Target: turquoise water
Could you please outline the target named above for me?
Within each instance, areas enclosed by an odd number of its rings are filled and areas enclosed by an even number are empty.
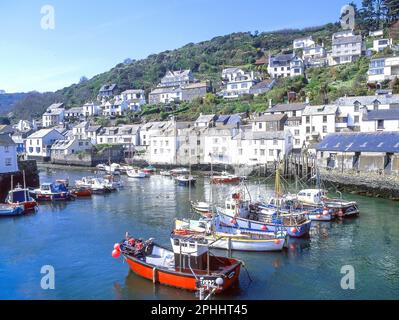
[[[154,284],[129,272],[126,264],[120,259],[116,260],[111,257],[113,244],[122,239],[126,231],[143,238],[155,237],[159,243],[169,245],[169,235],[176,218],[197,218],[189,209],[189,198],[201,200],[208,199],[210,192],[208,180],[200,179],[197,186],[191,190],[178,186],[170,178],[154,176],[144,180],[130,180],[124,178],[125,188],[116,193],[68,203],[43,204],[37,213],[21,217],[0,219],[0,299],[195,299],[193,293]],[[358,201],[362,212],[358,219],[346,220],[340,223],[312,223],[311,238],[291,240],[288,249],[281,253],[233,253],[234,257],[242,259],[245,263],[248,274],[243,268],[238,286],[220,297],[226,299],[399,299],[399,203],[386,200],[349,195],[343,195],[349,199]],[[88,174],[87,172],[54,170],[41,172],[41,182],[69,177],[71,181]],[[355,290],[341,290],[341,267],[345,265],[352,265],[355,270]],[[39,272],[44,264],[55,268],[55,290],[43,290],[39,284],[43,275]],[[251,180],[249,187],[255,198],[259,194],[265,196],[272,188]],[[231,191],[231,186],[217,186],[214,190],[215,197],[220,204]],[[216,251],[221,255],[226,255],[225,251]]]

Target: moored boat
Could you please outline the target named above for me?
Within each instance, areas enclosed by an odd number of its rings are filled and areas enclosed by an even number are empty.
[[[6,203],[8,204],[17,206],[22,205],[24,209],[24,213],[25,212],[36,210],[36,209],[38,205],[36,201],[32,198],[30,194],[30,190],[26,188],[22,188],[19,184],[17,187],[9,191],[9,192],[6,199]]]
[[[173,251],[157,244],[151,239],[145,242],[139,239],[135,239],[127,235],[125,239],[121,243],[115,244],[112,255],[116,258],[122,254],[130,269],[139,276],[160,284],[188,290],[195,291],[205,285],[214,286],[217,294],[228,289],[237,282],[240,273],[241,261],[235,259],[215,256],[210,254],[207,242],[201,239],[191,240],[177,235],[171,237]]]
[[[220,175],[216,175],[212,176],[211,181],[216,184],[219,183],[231,183],[240,182],[240,177],[232,174],[230,174],[227,172],[222,172],[222,174]]]
[[[91,197],[93,192],[92,191],[90,188],[83,187],[79,187],[77,188],[73,188],[71,191],[72,195],[73,195],[78,198],[87,198]]]
[[[305,189],[300,191],[297,195],[298,201],[302,203],[305,208],[310,208],[321,207],[329,209],[327,210],[332,210],[337,217],[350,217],[359,215],[360,211],[358,205],[355,201],[347,201],[342,199],[334,198],[330,198],[327,196],[328,192],[327,190],[319,189]]]
[[[183,186],[190,186],[188,185],[194,186],[196,182],[196,178],[190,175],[182,175],[184,176],[180,176],[176,177],[176,181],[178,182],[178,185]]]
[[[35,189],[34,192],[37,201],[65,201],[74,200],[75,198],[66,187],[64,184],[48,183],[42,183],[39,189]]]
[[[172,176],[171,172],[166,170],[161,170],[160,173],[161,176],[165,176],[168,177]]]
[[[154,166],[150,165],[146,167],[143,170],[144,173],[147,174],[154,174],[156,172],[156,168]]]
[[[24,214],[25,210],[23,205],[5,204],[0,204],[0,216],[18,216]]]
[[[202,202],[196,201],[197,202],[192,201],[191,204],[192,209],[196,212],[200,214],[202,216],[208,218],[212,217],[212,205],[206,202]]]
[[[185,236],[190,238],[199,237],[203,237],[211,248],[215,248],[229,250],[238,251],[261,252],[280,251],[285,247],[287,232],[258,232],[243,230],[231,227],[220,226],[217,221],[205,221],[201,220],[197,221],[194,220],[186,221],[177,220],[174,234]]]
[[[84,177],[79,180],[75,180],[75,186],[78,188],[87,188],[91,190],[93,195],[94,194],[102,194],[111,192],[107,184],[104,180],[104,179],[93,177]]]
[[[130,178],[136,178],[141,179],[149,177],[150,176],[143,171],[138,169],[127,170],[127,176]]]

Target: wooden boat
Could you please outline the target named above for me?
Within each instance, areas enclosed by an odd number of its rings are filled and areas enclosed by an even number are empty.
[[[123,187],[123,183],[121,179],[120,175],[110,174],[104,175],[103,182],[105,186],[106,187],[112,191],[115,191]]]
[[[185,236],[190,238],[201,237],[208,241],[208,245],[212,248],[239,251],[264,252],[279,251],[283,249],[286,242],[286,232],[275,233],[273,232],[258,232],[236,229],[238,228],[226,227],[220,226],[217,221],[206,221],[202,220],[196,221],[192,220],[186,221],[177,220],[174,234]]]
[[[176,179],[176,180],[180,186],[190,186],[188,185],[194,186],[196,182],[196,178],[190,175],[185,175],[183,176],[178,176]]]
[[[156,168],[154,166],[150,165],[143,169],[143,172],[146,174],[154,174],[156,172]]]
[[[230,174],[227,172],[222,172],[222,174],[220,175],[212,176],[211,181],[216,184],[219,183],[233,183],[240,182],[240,177],[232,174]]]
[[[115,245],[112,255],[117,258],[121,253],[133,272],[142,277],[160,284],[188,290],[194,291],[205,285],[210,285],[215,287],[217,294],[228,289],[237,282],[240,273],[241,261],[235,259],[215,256],[209,254],[209,248],[206,241],[200,239],[192,240],[177,235],[171,237],[171,241],[173,250],[168,249],[153,242],[152,239],[144,242],[141,240],[135,239],[127,235],[123,241]]]
[[[24,214],[25,210],[23,205],[5,204],[0,204],[0,216],[4,217],[5,216],[16,216]]]
[[[30,194],[30,190],[26,188],[22,188],[19,184],[17,187],[9,191],[9,192],[6,199],[6,203],[11,205],[15,205],[17,206],[22,205],[24,209],[24,212],[33,211],[37,209],[38,203],[32,198]]]
[[[212,217],[212,205],[208,203],[204,202],[197,202],[199,201],[193,202],[192,200],[191,205],[192,209],[196,212],[200,214],[202,216],[206,218],[208,218]]]
[[[140,179],[147,178],[150,176],[144,172],[138,169],[127,170],[127,174],[129,178],[136,178]]]
[[[43,183],[40,187],[39,189],[35,189],[34,192],[37,201],[65,201],[74,200],[75,198],[66,187],[66,186],[62,184],[48,183]]]
[[[81,187],[79,188],[73,188],[71,191],[72,195],[73,195],[78,198],[87,198],[91,197],[93,192],[92,191],[90,188]]]

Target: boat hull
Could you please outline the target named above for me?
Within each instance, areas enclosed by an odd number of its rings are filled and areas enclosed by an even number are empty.
[[[70,194],[66,193],[61,193],[59,194],[37,194],[36,197],[37,201],[45,202],[54,201],[67,201],[72,200],[72,196]]]
[[[211,247],[214,248],[229,250],[237,251],[258,252],[265,252],[282,251],[284,247],[285,243],[285,239],[258,240],[248,239],[247,240],[234,238],[230,239],[226,237],[220,239],[215,242],[215,238],[212,238],[207,241],[212,244]]]
[[[240,178],[238,177],[226,178],[222,177],[218,178],[219,177],[215,177],[213,178],[212,179],[212,183],[219,184],[226,183],[235,183],[240,182]]]
[[[125,260],[128,264],[131,271],[144,278],[160,284],[186,290],[195,291],[198,289],[196,277],[193,274],[184,272],[178,272],[171,270],[158,269],[130,256],[124,255]],[[223,279],[224,281],[223,286],[216,292],[220,292],[228,289],[238,280],[241,264],[236,264],[226,275]],[[204,283],[216,283],[216,279],[221,277],[221,275],[208,275],[204,274],[199,276],[203,279]]]
[[[256,231],[264,231],[273,232],[286,231],[289,236],[297,238],[302,237],[309,234],[310,229],[311,225],[311,221],[309,220],[297,225],[285,225],[273,223],[261,222],[242,218],[229,216],[218,211],[219,218],[220,223],[225,226]]]
[[[9,217],[23,215],[25,211],[23,206],[21,205],[17,206],[7,205],[5,206],[1,206],[0,209],[0,216],[3,217]]]

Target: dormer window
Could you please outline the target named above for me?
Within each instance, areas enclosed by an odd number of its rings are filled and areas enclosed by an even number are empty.
[[[357,100],[354,104],[354,112],[359,112],[360,108],[360,104]]]
[[[373,110],[379,110],[379,107],[380,103],[377,99],[375,102],[374,100],[373,106]]]

